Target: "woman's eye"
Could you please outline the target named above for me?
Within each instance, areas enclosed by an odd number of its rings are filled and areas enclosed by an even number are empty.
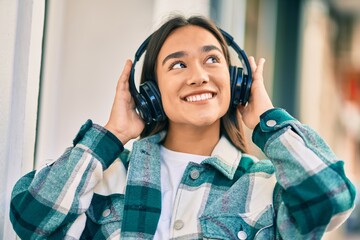
[[[218,58],[214,56],[210,56],[206,61],[206,63],[218,63],[219,61],[219,59]]]
[[[184,63],[180,62],[176,62],[170,65],[170,69],[179,69],[187,67],[186,66]]]

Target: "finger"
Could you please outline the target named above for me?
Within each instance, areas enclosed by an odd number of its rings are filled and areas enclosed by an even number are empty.
[[[266,60],[264,59],[266,58],[260,58],[257,65],[256,72],[262,74],[263,72],[264,64]]]
[[[130,77],[130,73],[132,65],[132,64],[131,60],[127,59],[124,66],[123,70],[119,78],[118,83],[118,87],[122,89],[126,86],[128,85],[129,77]]]
[[[257,67],[255,60],[253,56],[251,56],[248,58],[252,72],[255,72]]]

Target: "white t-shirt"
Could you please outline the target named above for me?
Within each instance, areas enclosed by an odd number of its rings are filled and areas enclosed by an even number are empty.
[[[156,232],[155,231],[154,239],[159,240],[169,239],[169,235],[170,229],[171,219],[173,212],[173,206],[175,199],[176,193],[184,172],[189,162],[201,163],[205,159],[209,156],[204,156],[172,151],[162,146],[160,147],[161,165],[161,182],[162,204],[161,214],[160,217]]]

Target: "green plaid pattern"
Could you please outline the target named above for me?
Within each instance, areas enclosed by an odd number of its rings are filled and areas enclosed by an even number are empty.
[[[323,234],[346,219],[354,207],[355,189],[344,173],[343,162],[338,160],[321,138],[310,128],[301,124],[282,109],[273,109],[261,115],[261,120],[253,134],[253,140],[264,152],[269,160],[260,160],[236,150],[225,137],[221,138],[210,158],[204,160],[201,164],[189,163],[185,171],[176,195],[170,231],[171,239],[238,239],[238,232],[246,233],[248,239],[320,239]],[[88,121],[80,130],[74,141],[74,146],[70,148],[56,161],[26,175],[19,180],[13,189],[10,213],[10,219],[17,234],[23,239],[120,239],[153,239],[161,212],[160,161],[159,144],[164,138],[165,132],[134,142],[132,152],[124,150],[120,142],[110,133],[103,128]],[[267,124],[270,119],[277,124]]]

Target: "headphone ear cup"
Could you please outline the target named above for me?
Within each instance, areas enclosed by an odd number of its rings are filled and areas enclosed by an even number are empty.
[[[150,110],[147,102],[141,94],[137,93],[136,95],[133,95],[133,98],[135,102],[136,108],[140,116],[144,121],[147,125],[148,124],[152,121],[151,113],[151,110]]]
[[[230,83],[230,92],[231,96],[230,105],[232,108],[234,104],[232,103],[234,102],[236,86],[235,87],[236,81],[236,67],[232,66],[229,66]]]
[[[158,88],[155,82],[151,81],[147,81],[142,84],[139,86],[140,94],[143,97],[147,104],[147,113],[145,114],[149,115],[149,122],[154,121],[156,122],[161,121],[166,119],[166,116],[163,109],[161,100],[161,96]]]
[[[248,75],[243,75],[243,82],[241,92],[242,90],[241,95],[240,103],[243,105],[244,105],[248,102],[250,95],[251,90],[252,80]]]
[[[229,68],[230,74],[231,94],[231,106],[234,108],[236,108],[239,103],[241,103],[242,93],[243,75],[242,77],[243,70],[242,68],[233,66],[230,66]]]
[[[130,72],[129,83],[129,90],[134,100],[137,111],[146,124],[149,124],[151,121],[151,113],[147,102],[143,96],[136,90],[134,78],[134,71],[135,73],[134,63]]]

